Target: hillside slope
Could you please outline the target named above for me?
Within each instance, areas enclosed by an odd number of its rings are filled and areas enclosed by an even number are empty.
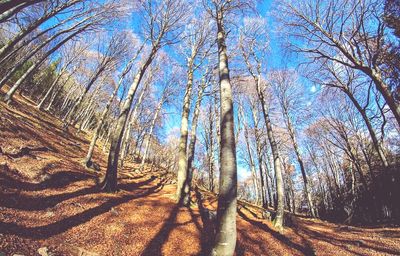
[[[175,186],[170,184],[162,172],[149,170],[139,174],[132,172],[135,165],[131,163],[120,172],[119,193],[111,194],[99,192],[97,184],[105,168],[107,156],[97,148],[94,160],[100,165],[100,173],[83,168],[80,161],[85,155],[89,145],[88,135],[75,136],[72,128],[67,132],[62,130],[60,121],[50,115],[35,109],[29,100],[19,97],[10,107],[0,102],[0,254],[45,255],[44,250],[50,255],[196,255],[206,253],[210,246],[212,224],[206,219],[207,211],[200,212],[194,203],[190,209],[177,208],[173,199]],[[237,255],[400,255],[400,228],[363,228],[344,226],[306,218],[297,218],[282,234],[275,231],[269,221],[261,219],[261,213],[255,208],[242,205],[238,211],[238,232]],[[201,207],[216,208],[216,199],[214,194],[203,192],[192,199],[201,198]]]

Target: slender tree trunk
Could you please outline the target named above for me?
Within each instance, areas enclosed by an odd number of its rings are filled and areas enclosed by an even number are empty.
[[[220,155],[220,177],[217,216],[216,231],[215,241],[212,250],[212,255],[233,255],[235,250],[237,234],[236,227],[237,203],[237,173],[234,125],[234,115],[232,91],[229,74],[227,50],[226,45],[226,34],[224,29],[222,12],[218,11],[216,20],[218,29],[217,38],[219,57],[220,99],[220,129],[221,134]]]
[[[184,191],[188,191],[185,196],[188,198],[183,198],[184,203],[185,201],[190,202],[190,194],[192,189],[191,185],[193,174],[192,166],[194,158],[195,152],[196,139],[196,134],[198,119],[200,111],[201,102],[203,97],[204,90],[206,86],[206,82],[203,80],[197,96],[197,99],[195,105],[194,111],[191,128],[190,141],[188,151],[187,175],[187,179],[184,185],[185,186]]]
[[[295,131],[289,116],[288,110],[286,106],[282,106],[283,111],[283,115],[286,120],[286,122],[289,133],[291,140],[296,156],[297,160],[299,164],[302,175],[303,182],[305,195],[307,200],[308,206],[310,210],[311,216],[315,218],[316,216],[315,210],[312,198],[312,195],[308,184],[308,180],[304,164],[298,145],[296,136]]]
[[[127,152],[128,144],[132,127],[136,122],[139,108],[142,103],[144,96],[148,86],[148,83],[145,83],[145,85],[141,93],[140,94],[136,104],[135,105],[131,115],[129,124],[128,125],[127,130],[125,134],[125,137],[123,141],[121,153],[121,167],[123,166],[123,162]]]
[[[274,226],[279,229],[283,229],[284,205],[284,187],[282,175],[281,164],[278,148],[272,128],[271,122],[269,116],[265,100],[263,93],[260,87],[260,77],[255,81],[256,83],[258,96],[262,107],[262,110],[265,121],[267,132],[267,136],[271,146],[271,150],[273,157],[273,162],[275,173],[276,184],[277,202],[277,211],[276,216],[274,220]]]
[[[367,115],[366,112],[361,106],[357,100],[354,96],[349,90],[345,89],[341,90],[347,95],[361,115],[367,127],[369,133],[371,137],[373,144],[374,147],[383,165],[387,168],[389,165],[386,157],[384,153],[374,130],[370,121],[370,120]]]
[[[247,120],[243,112],[242,106],[240,106],[240,112],[243,120],[242,120],[244,128],[244,132],[246,147],[249,159],[249,163],[253,179],[254,186],[255,192],[256,203],[257,205],[260,201],[260,194],[261,194],[262,197],[262,193],[260,193],[259,194],[260,190],[258,182],[256,172],[255,165],[252,154],[250,146],[249,138],[249,134]]]
[[[117,119],[116,123],[116,127],[112,135],[107,168],[106,175],[102,183],[102,189],[111,192],[115,192],[117,189],[117,175],[118,161],[121,145],[122,138],[124,130],[131,106],[138,87],[141,81],[146,70],[151,63],[159,47],[159,39],[154,45],[149,55],[144,63],[138,70],[131,86],[129,90],[126,98],[122,106],[121,111]]]
[[[267,199],[267,195],[265,185],[263,170],[262,165],[263,160],[262,155],[262,144],[260,140],[261,138],[260,133],[258,127],[258,119],[256,111],[256,110],[251,103],[251,108],[253,121],[255,128],[255,135],[256,147],[257,155],[258,165],[260,180],[260,189],[262,202],[262,206],[263,208],[267,208],[269,199]],[[268,187],[268,183],[267,181],[267,185]]]
[[[58,82],[62,76],[65,70],[64,67],[60,72],[56,78],[53,82],[48,90],[45,95],[40,102],[36,107],[37,108],[40,110],[42,109],[43,105],[48,98],[49,98],[51,93],[52,93]]]
[[[66,121],[67,119],[67,124],[70,124],[75,125],[77,121],[77,118],[73,119],[73,114],[81,108],[81,105],[86,95],[89,91],[92,86],[97,80],[101,74],[105,69],[105,67],[104,66],[100,66],[96,71],[96,72],[92,77],[88,84],[85,87],[83,92],[78,98],[75,102],[72,107],[72,110],[70,111],[70,115],[67,115]]]
[[[188,163],[187,154],[188,130],[188,120],[189,116],[192,90],[193,82],[193,55],[189,60],[188,64],[188,68],[187,75],[188,79],[184,97],[183,101],[182,116],[181,121],[180,136],[178,152],[178,165],[177,182],[176,199],[178,204],[188,206],[190,202],[188,194],[190,192],[186,189],[189,187],[185,185],[187,182],[187,161]]]
[[[38,46],[34,48],[15,65],[14,65],[0,81],[0,90],[8,80],[30,59],[37,53],[52,41],[64,34],[71,32],[82,24],[83,24],[90,18],[87,18],[74,24],[70,27],[66,29],[60,31],[53,35],[43,42]],[[76,32],[81,33],[82,29],[83,28],[79,29],[70,35],[75,35]],[[47,58],[47,52],[44,57]],[[69,38],[67,41],[70,39],[70,36],[66,37]],[[63,40],[63,45],[66,41]],[[83,27],[85,28],[89,25],[87,25]],[[58,49],[61,45],[57,48]],[[51,52],[52,50],[48,51]],[[34,66],[36,65],[31,65]]]
[[[50,50],[41,58],[27,70],[6,94],[3,100],[6,102],[10,102],[14,93],[19,87],[27,78],[29,76],[50,56],[53,53],[68,41],[74,37],[78,34],[82,32],[88,27],[91,25],[89,24],[71,34],[55,46]]]
[[[13,38],[6,44],[0,49],[0,60],[4,58],[5,54],[11,50],[15,45],[27,35],[32,32],[36,29],[42,24],[46,21],[53,17],[57,14],[83,0],[74,0],[72,1],[68,1],[66,2],[62,5],[48,13],[42,16],[41,17],[30,24],[26,28],[22,30]],[[44,0],[39,0],[37,1],[31,1],[29,2],[34,2],[38,3]],[[3,12],[2,17],[4,14]],[[2,19],[1,17],[0,22]]]
[[[50,111],[51,107],[53,104],[55,100],[55,99],[60,92],[68,82],[72,76],[74,72],[74,71],[70,74],[69,74],[67,78],[63,84],[63,85],[58,86],[57,90],[54,92],[48,105],[45,110],[46,111]],[[60,114],[63,108],[62,106],[61,109]]]
[[[144,166],[148,153],[149,147],[153,133],[153,132],[159,112],[161,111],[163,103],[164,103],[165,91],[164,91],[163,95],[160,100],[157,107],[153,118],[151,124],[150,129],[148,134],[148,138],[146,141],[145,150],[142,159],[140,170],[143,170]]]

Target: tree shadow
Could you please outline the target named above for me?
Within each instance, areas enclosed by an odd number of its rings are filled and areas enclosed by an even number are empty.
[[[271,234],[275,238],[290,248],[292,248],[304,254],[305,255],[315,255],[314,249],[309,246],[310,245],[303,246],[296,243],[290,240],[290,239],[276,231],[275,231],[270,228],[265,224],[264,223],[253,220],[246,216],[242,211],[243,210],[238,210],[238,212],[239,216],[243,218],[244,220],[257,227]]]
[[[200,229],[201,233],[201,251],[200,255],[209,255],[212,249],[213,243],[215,236],[215,223],[213,219],[210,215],[210,211],[203,206],[203,200],[202,195],[197,187],[195,189],[195,194],[198,207],[203,225]]]
[[[44,210],[55,206],[60,203],[69,199],[84,195],[92,194],[100,192],[97,179],[96,182],[93,186],[87,187],[77,190],[73,192],[54,195],[43,197],[30,196],[23,194],[19,193],[15,193],[3,195],[0,199],[0,206],[16,209],[29,211],[33,211]],[[117,188],[127,191],[132,191],[153,181],[154,177],[149,179],[141,182],[135,183],[123,184],[119,184]],[[60,175],[55,174],[56,178],[65,177],[66,182],[63,184],[69,184],[70,180],[68,181],[69,174],[64,173],[60,173]],[[42,182],[39,186],[43,186]],[[56,186],[54,184],[50,186]]]
[[[7,173],[0,172],[0,187],[4,187],[13,188],[25,191],[37,191],[47,189],[52,189],[61,188],[66,186],[72,183],[85,180],[97,178],[89,174],[84,173],[80,172],[66,171],[60,171],[51,175],[43,181],[39,183],[34,183],[22,181],[13,176],[17,176],[15,171],[6,168]],[[54,167],[53,164],[48,164],[43,168],[42,173],[46,173],[50,168]],[[10,175],[11,172],[15,175]]]
[[[111,198],[102,204],[84,211],[75,215],[74,215],[44,226],[34,227],[27,227],[14,223],[10,223],[0,222],[0,233],[15,235],[26,238],[37,239],[45,239],[64,232],[76,226],[80,225],[89,221],[93,218],[109,211],[114,207],[132,200],[148,196],[148,195],[159,192],[163,188],[163,184],[161,180],[158,184],[146,189],[140,189],[141,192],[135,191],[135,194],[126,194],[118,198]],[[94,191],[98,191],[98,189],[90,188],[85,189],[94,189]]]
[[[160,230],[152,239],[147,245],[145,249],[142,253],[141,255],[147,256],[162,255],[162,248],[165,243],[167,240],[171,232],[175,225],[176,218],[180,208],[178,205],[175,205],[169,216],[165,222],[164,223]]]
[[[380,253],[394,255],[400,255],[400,249],[396,250],[390,248],[384,247],[388,245],[386,245],[377,241],[369,241],[377,246],[369,245],[362,241],[362,239],[356,240],[342,239],[338,238],[337,233],[333,233],[333,234],[320,231],[314,231],[304,226],[299,227],[300,231],[306,235],[312,238],[317,240],[321,240],[334,246],[338,247],[347,251],[354,254],[363,255],[358,252],[345,246],[347,245],[351,245],[356,247],[374,250]],[[380,246],[377,245],[380,244]]]

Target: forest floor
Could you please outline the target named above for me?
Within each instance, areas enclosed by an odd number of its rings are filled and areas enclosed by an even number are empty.
[[[151,171],[148,167],[145,173],[136,173],[132,171],[136,165],[130,162],[119,174],[119,192],[112,194],[100,192],[97,185],[105,169],[107,155],[102,152],[100,147],[96,148],[94,161],[100,165],[100,173],[83,167],[81,161],[87,152],[90,136],[84,133],[77,137],[71,127],[68,132],[63,131],[60,121],[48,114],[35,109],[32,102],[18,95],[17,101],[8,106],[0,104],[0,255],[168,255],[201,255],[207,253],[212,236],[212,226],[203,207],[216,208],[216,197],[212,194],[203,191],[193,195],[194,200],[197,196],[201,212],[195,203],[189,208],[177,208],[173,199],[175,187],[160,171]],[[362,228],[336,224],[308,218],[296,217],[282,233],[276,231],[268,220],[262,219],[259,209],[243,204],[238,211],[238,235],[236,255],[400,255],[400,228],[389,227],[371,228]]]

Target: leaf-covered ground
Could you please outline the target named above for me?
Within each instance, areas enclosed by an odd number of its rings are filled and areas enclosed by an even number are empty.
[[[100,193],[97,185],[105,168],[107,156],[101,150],[100,144],[96,150],[94,159],[101,169],[99,173],[82,167],[81,160],[85,155],[88,147],[90,135],[82,133],[77,137],[74,130],[63,131],[60,121],[48,114],[37,111],[27,99],[19,97],[10,107],[0,103],[0,254],[11,255],[45,255],[44,250],[49,255],[199,255],[207,253],[212,236],[212,224],[204,207],[210,209],[216,208],[216,199],[213,194],[202,191],[193,194],[193,201],[201,202],[200,209],[198,204],[192,204],[190,209],[176,207],[173,198],[175,187],[170,181],[170,177],[165,172],[147,167],[144,173],[135,173],[135,163],[128,164],[119,174],[120,192],[113,194]],[[240,205],[238,212],[238,240],[236,250],[236,255],[400,255],[400,228],[362,228],[334,224],[317,220],[297,217],[282,233],[277,232],[268,221],[263,219],[258,209],[248,205]]]

